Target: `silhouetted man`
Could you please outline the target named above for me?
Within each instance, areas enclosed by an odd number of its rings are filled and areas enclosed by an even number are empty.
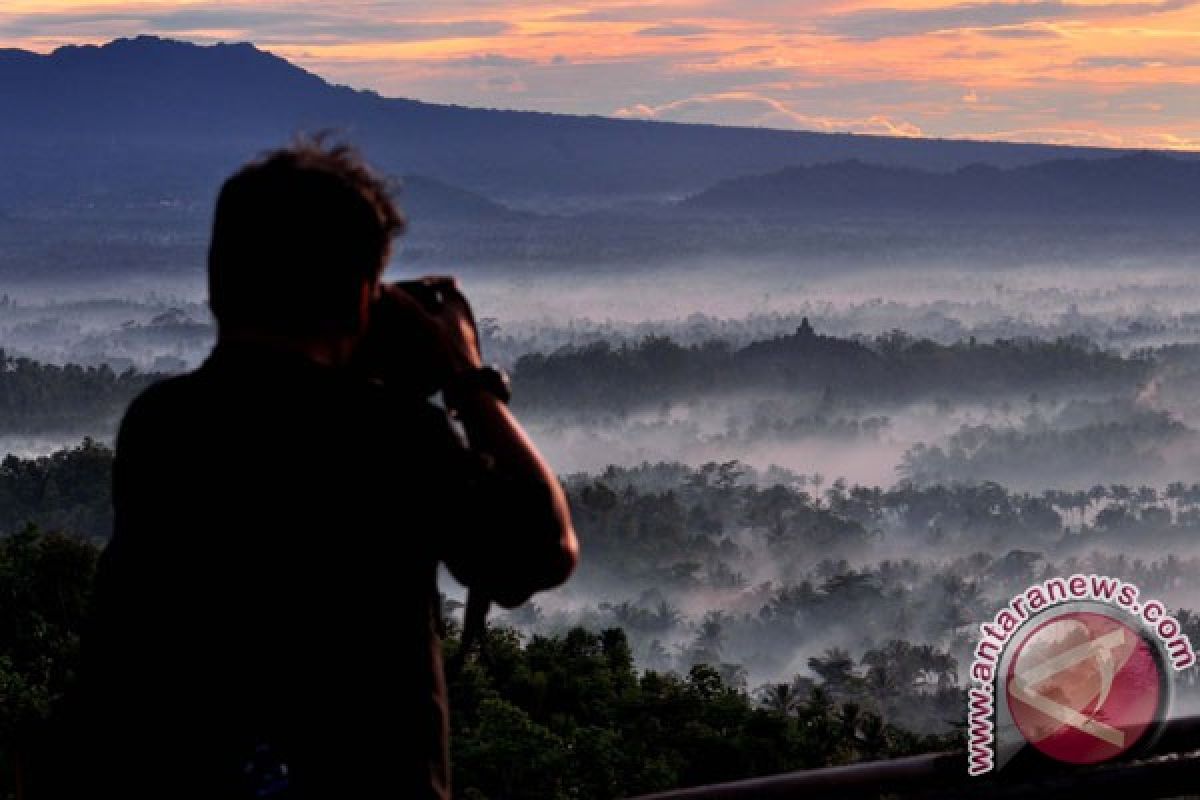
[[[210,304],[218,325],[217,346],[199,370],[154,385],[131,405],[119,429],[114,479],[115,533],[100,562],[93,627],[83,643],[92,767],[82,776],[90,797],[141,798],[285,796],[307,798],[440,797],[448,795],[445,690],[438,633],[440,607],[435,575],[439,561],[468,586],[509,607],[565,580],[576,563],[577,547],[561,487],[505,405],[507,387],[499,372],[482,367],[471,311],[453,283],[429,281],[422,295],[379,283],[392,240],[404,225],[384,186],[349,150],[305,143],[246,166],[224,184],[217,203],[209,259]],[[437,388],[465,431],[468,447],[427,395]]]

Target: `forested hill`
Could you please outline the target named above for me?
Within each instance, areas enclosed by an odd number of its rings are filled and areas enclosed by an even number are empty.
[[[1151,213],[1200,214],[1200,162],[1181,160],[1148,152],[1109,159],[1056,160],[1008,169],[978,164],[945,173],[851,161],[822,165],[793,167],[768,174],[728,179],[683,201],[682,208],[725,213],[803,214],[881,212],[951,215],[966,213],[1036,215],[1108,212],[1141,215]]]
[[[479,225],[528,220],[536,216],[530,213],[517,211],[481,195],[421,175],[406,175],[400,182],[399,199],[404,212],[410,223],[420,225],[430,221],[446,221],[456,225],[470,224]]]
[[[650,337],[635,345],[615,347],[605,342],[524,356],[516,362],[513,379],[519,405],[531,408],[578,407],[633,409],[710,393],[734,393],[744,391],[833,391],[840,396],[867,399],[889,398],[897,402],[941,396],[983,399],[1007,395],[1018,385],[1022,391],[1132,388],[1147,378],[1154,363],[1147,358],[1126,358],[1099,350],[1084,340],[997,340],[991,343],[961,342],[951,345],[915,339],[899,332],[869,340],[842,339],[816,334],[805,320],[795,333],[753,343],[737,350],[719,341],[684,347],[667,338]]]

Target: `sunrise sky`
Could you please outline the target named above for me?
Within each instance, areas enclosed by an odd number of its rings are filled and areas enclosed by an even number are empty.
[[[802,129],[1126,146],[1200,149],[1200,0],[1040,0],[957,2],[938,0],[680,0],[652,3],[604,2],[578,3],[477,0],[276,3],[272,2],[32,2],[0,0],[0,45],[47,52],[63,44],[98,42],[148,32],[197,42],[250,41],[338,83],[424,100],[482,106]]]

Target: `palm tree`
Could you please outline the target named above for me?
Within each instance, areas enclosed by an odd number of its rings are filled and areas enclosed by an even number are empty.
[[[728,615],[719,610],[707,612],[697,628],[696,636],[690,646],[685,650],[686,656],[692,664],[707,664],[714,667],[720,664],[725,638],[723,628],[729,621]]]
[[[756,696],[761,707],[778,714],[785,716],[790,715],[800,707],[805,697],[798,692],[795,684],[783,683],[774,683],[761,686],[756,691]]]
[[[881,716],[886,716],[890,713],[893,703],[900,695],[904,686],[904,682],[899,670],[878,651],[872,651],[864,657],[864,661],[873,654],[877,657],[867,671],[864,681],[865,687],[871,697],[875,700]]]
[[[661,600],[654,613],[654,623],[656,630],[667,632],[671,631],[680,624],[682,618],[678,609],[672,606],[666,599]]]
[[[808,659],[808,665],[822,680],[827,691],[833,694],[846,695],[858,676],[854,672],[855,663],[847,651],[840,648],[833,647],[826,650],[823,656]]]
[[[859,746],[862,756],[868,760],[875,760],[886,754],[888,747],[887,729],[881,716],[869,712],[865,712],[861,715],[858,728],[859,732]]]
[[[843,703],[837,716],[837,720],[841,730],[842,738],[848,742],[852,742],[856,743],[859,724],[861,719],[860,708],[857,703]]]

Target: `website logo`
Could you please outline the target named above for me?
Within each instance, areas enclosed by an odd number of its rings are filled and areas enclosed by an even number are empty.
[[[1090,764],[1106,761],[1151,743],[1169,717],[1172,674],[1196,663],[1191,642],[1160,601],[1139,602],[1138,587],[1108,576],[1074,575],[1067,578],[1053,578],[1027,588],[980,628],[981,636],[972,661],[968,714],[968,773],[978,776],[999,768],[1030,746],[1048,758],[1067,763]]]

